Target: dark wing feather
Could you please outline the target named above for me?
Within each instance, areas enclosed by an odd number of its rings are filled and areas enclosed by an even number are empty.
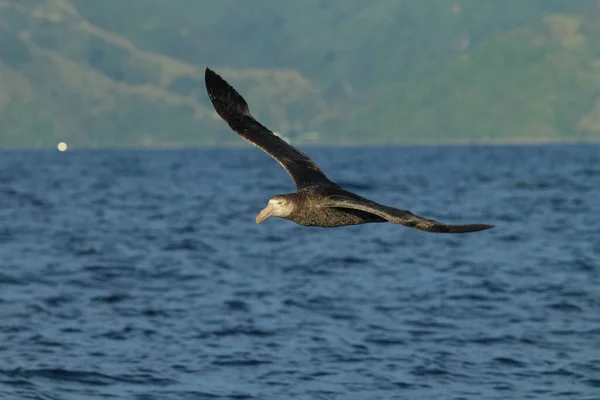
[[[428,232],[439,233],[465,233],[486,230],[494,227],[494,225],[480,224],[454,225],[445,224],[418,216],[408,211],[386,206],[370,201],[364,201],[353,199],[343,196],[331,196],[327,198],[327,203],[326,207],[345,208],[365,211],[383,218],[392,223],[404,225],[409,227]]]
[[[329,180],[312,159],[305,154],[289,144],[254,119],[245,100],[237,91],[215,72],[206,67],[205,74],[205,84],[210,99],[217,112],[232,129],[244,139],[262,150],[278,161],[289,174],[299,190],[305,187],[317,184],[324,185],[339,186]]]

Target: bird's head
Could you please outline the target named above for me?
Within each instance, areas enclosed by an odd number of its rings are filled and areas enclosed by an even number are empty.
[[[291,197],[287,195],[278,195],[271,198],[268,203],[266,207],[256,216],[256,223],[259,224],[271,217],[276,217],[285,218],[289,216],[293,211],[295,207],[295,203]]]

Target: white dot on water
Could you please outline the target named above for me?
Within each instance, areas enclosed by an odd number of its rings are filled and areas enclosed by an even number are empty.
[[[63,152],[67,150],[67,144],[64,142],[60,142],[57,147],[59,151]]]

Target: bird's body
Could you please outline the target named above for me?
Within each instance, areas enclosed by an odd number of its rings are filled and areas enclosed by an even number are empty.
[[[241,137],[264,151],[279,162],[288,173],[296,185],[297,192],[277,195],[270,199],[267,206],[257,215],[256,222],[260,223],[272,216],[283,218],[304,226],[311,226],[327,228],[370,223],[389,222],[403,225],[424,231],[440,233],[465,233],[490,229],[494,225],[478,224],[456,225],[445,224],[418,216],[408,211],[382,205],[344,189],[327,177],[310,157],[289,144],[262,125],[251,115],[248,105],[241,95],[222,78],[207,67],[205,73],[205,82],[208,94],[217,112],[229,125]]]
[[[345,196],[359,201],[366,200],[351,192],[336,187],[324,185],[316,185],[306,187],[294,193],[280,195],[290,200],[294,205],[293,211],[285,218],[302,226],[331,227],[338,227],[343,226],[377,222],[387,222],[387,220],[365,211],[348,208],[334,207],[328,205],[328,200],[333,196]]]

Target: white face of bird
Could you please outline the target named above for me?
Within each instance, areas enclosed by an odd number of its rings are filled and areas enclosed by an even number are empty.
[[[294,208],[294,203],[289,199],[282,195],[278,195],[270,199],[267,205],[256,217],[256,223],[259,224],[271,217],[277,217],[284,218],[290,215]]]

